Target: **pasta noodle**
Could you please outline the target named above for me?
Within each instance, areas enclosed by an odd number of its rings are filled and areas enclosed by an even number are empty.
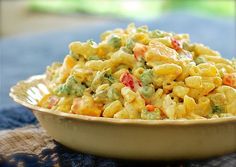
[[[121,119],[143,119],[147,120],[168,119],[198,119],[217,118],[236,115],[236,62],[222,58],[220,53],[202,44],[195,43],[191,43],[188,34],[178,34],[166,32],[158,30],[150,31],[147,26],[136,27],[134,24],[130,24],[126,29],[116,29],[111,31],[107,31],[101,34],[101,41],[97,43],[91,40],[84,42],[74,41],[69,46],[69,55],[65,56],[63,63],[54,63],[46,69],[46,79],[50,92],[39,101],[38,105],[53,110],[57,110],[74,114]]]

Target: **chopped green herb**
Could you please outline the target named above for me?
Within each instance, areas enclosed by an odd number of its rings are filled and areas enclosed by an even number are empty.
[[[223,113],[223,108],[224,107],[215,105],[213,106],[212,107],[212,113],[217,114],[221,113],[222,111]]]

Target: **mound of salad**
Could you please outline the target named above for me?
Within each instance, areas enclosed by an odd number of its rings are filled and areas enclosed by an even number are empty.
[[[151,120],[174,119],[205,119],[232,116],[236,116],[236,61],[222,58],[220,53],[202,44],[196,43],[191,43],[188,34],[179,34],[157,30],[149,30],[147,26],[136,27],[134,24],[130,24],[124,29],[119,28],[101,33],[101,40],[98,44],[92,40],[84,42],[74,41],[69,46],[69,54],[65,56],[63,63],[54,63],[47,68],[45,81],[50,91],[38,103],[39,106],[53,110],[75,114],[103,117],[125,119],[140,119]]]

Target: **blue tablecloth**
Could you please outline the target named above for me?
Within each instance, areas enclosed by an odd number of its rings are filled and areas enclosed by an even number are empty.
[[[44,73],[45,67],[56,60],[62,60],[64,56],[68,53],[68,44],[73,41],[77,40],[84,41],[91,38],[98,42],[99,34],[105,30],[117,27],[124,27],[131,21],[127,20],[120,21],[115,21],[108,25],[98,25],[95,27],[80,27],[63,31],[51,32],[41,34],[20,36],[16,37],[6,38],[0,40],[1,55],[0,66],[0,113],[0,130],[13,129],[18,127],[22,127],[28,124],[33,125],[37,124],[37,121],[30,111],[23,107],[17,106],[8,96],[10,87],[20,80],[25,79],[32,75]],[[201,42],[221,52],[224,57],[231,58],[236,55],[236,40],[235,23],[234,19],[218,18],[204,18],[199,16],[191,15],[187,13],[166,13],[159,19],[152,21],[135,21],[138,25],[147,24],[152,29],[161,29],[167,31],[172,31],[180,33],[189,33],[193,42]],[[0,153],[0,166],[16,166],[11,163],[22,163],[26,166],[51,166],[56,164],[51,160],[49,155],[56,153],[61,156],[59,158],[61,166],[99,166],[103,167],[108,166],[134,166],[147,165],[148,162],[130,161],[126,161],[103,158],[76,152],[67,149],[55,142],[55,149],[51,150],[44,150],[41,154],[41,159],[36,155],[14,154],[11,156],[6,157]],[[196,167],[205,166],[224,166],[226,167],[235,166],[236,162],[236,153],[206,160],[181,161],[175,162],[151,162],[150,166],[192,166]]]

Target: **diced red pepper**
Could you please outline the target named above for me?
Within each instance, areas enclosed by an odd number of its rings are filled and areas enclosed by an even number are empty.
[[[172,48],[176,50],[177,52],[182,50],[181,43],[180,45],[179,41],[174,38],[171,39]]]
[[[144,56],[144,55],[147,50],[147,46],[139,43],[136,43],[133,49],[134,55],[134,56],[137,60],[139,56],[145,57]]]
[[[120,81],[126,86],[132,88],[130,89],[134,89],[134,81],[132,75],[128,72],[126,72],[122,74],[120,78]]]
[[[236,88],[236,74],[225,74],[223,78],[223,84],[230,86],[234,88]]]
[[[155,106],[153,105],[148,104],[147,106],[146,104],[147,111],[152,112],[155,110]]]
[[[142,82],[136,78],[131,74],[128,72],[126,72],[122,74],[120,78],[120,82],[121,82],[126,86],[130,88],[135,91],[140,87],[142,86]]]

